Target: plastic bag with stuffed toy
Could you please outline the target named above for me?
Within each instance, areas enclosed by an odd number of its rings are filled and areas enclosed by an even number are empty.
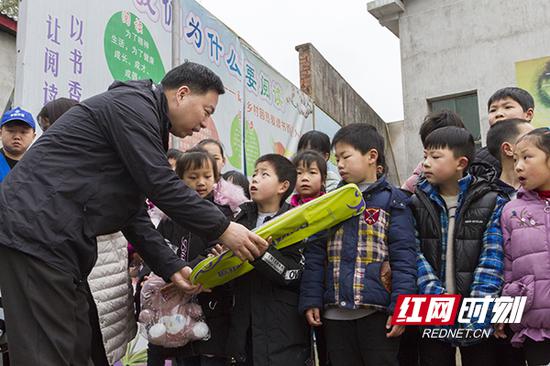
[[[172,285],[167,285],[165,281],[158,276],[151,274],[143,286],[141,292],[141,311],[139,315],[139,322],[145,326],[141,327],[144,336],[153,344],[169,348],[180,347],[192,341],[201,340],[208,340],[210,336],[210,331],[204,320],[202,309],[199,304],[193,302],[193,297],[185,294]]]

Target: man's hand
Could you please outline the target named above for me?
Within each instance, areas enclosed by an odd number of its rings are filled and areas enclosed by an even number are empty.
[[[263,239],[256,234],[250,231],[243,226],[235,222],[231,222],[227,229],[218,240],[222,243],[238,257],[242,260],[247,260],[252,261],[263,253],[267,249],[268,245],[267,241]]]
[[[320,326],[322,325],[320,313],[320,309],[318,308],[311,308],[306,311],[305,316],[306,314],[306,320],[308,321],[309,325],[315,327]]]
[[[204,289],[199,285],[192,285],[189,279],[192,269],[187,266],[181,269],[177,272],[176,272],[171,276],[171,280],[173,284],[177,286],[180,290],[187,294],[192,295],[200,293]]]
[[[402,335],[405,329],[405,326],[401,325],[391,325],[392,315],[389,315],[386,324],[386,328],[389,332],[386,335],[387,338],[398,337]]]

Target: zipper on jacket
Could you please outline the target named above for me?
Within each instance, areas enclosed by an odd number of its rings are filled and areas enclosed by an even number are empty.
[[[548,244],[549,240],[549,231],[550,224],[549,219],[550,215],[550,201],[546,200],[545,201],[545,206],[543,210],[545,213],[545,229],[547,238],[546,239]]]

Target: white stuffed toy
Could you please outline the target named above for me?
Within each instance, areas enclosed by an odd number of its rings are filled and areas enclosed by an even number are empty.
[[[167,285],[162,278],[152,274],[144,284],[141,293],[141,311],[139,315],[139,322],[144,325],[143,330],[146,334],[144,334],[151,343],[157,345],[171,348],[183,346],[192,341],[209,339],[210,333],[208,326],[203,320],[203,313],[200,305],[191,301],[192,297],[183,293],[175,288],[167,289]]]

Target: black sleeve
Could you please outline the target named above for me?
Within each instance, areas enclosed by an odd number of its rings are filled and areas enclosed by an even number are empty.
[[[187,264],[178,257],[169,247],[160,233],[156,230],[147,213],[145,203],[139,212],[134,218],[122,231],[126,238],[134,247],[149,267],[157,274],[162,277],[168,282],[171,276]]]
[[[304,268],[304,260],[303,251],[305,243],[303,242],[290,246],[280,250],[276,249],[273,245],[269,246],[268,250],[259,258],[250,263],[256,268],[254,269],[274,282],[281,285],[287,285],[299,284]]]
[[[178,224],[203,238],[210,240],[218,239],[229,225],[229,221],[217,208],[214,204],[203,199],[193,190],[189,188],[178,178],[169,165],[163,145],[159,124],[160,116],[154,105],[138,93],[128,93],[117,94],[110,117],[111,122],[104,125],[107,136],[125,166],[139,188],[152,202]]]

